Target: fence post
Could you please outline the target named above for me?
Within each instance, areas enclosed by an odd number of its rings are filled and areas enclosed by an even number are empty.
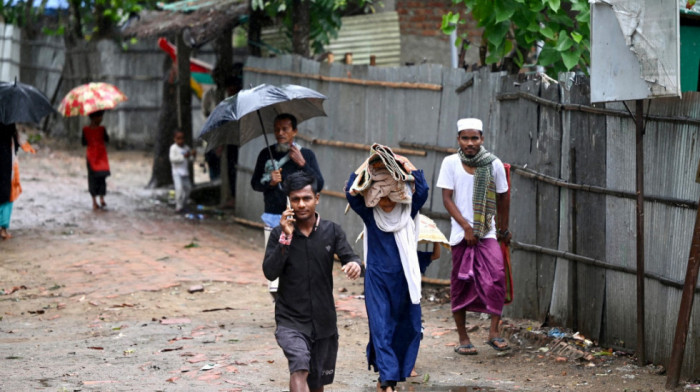
[[[666,388],[672,388],[677,387],[683,359],[694,298],[694,290],[698,280],[698,275],[700,267],[700,208],[698,208],[689,255],[685,282],[682,294],[680,307],[670,360],[669,361]],[[700,161],[696,177],[696,182],[700,183]]]
[[[643,148],[644,119],[643,114],[643,100],[639,99],[636,102],[635,116],[636,130],[636,189],[637,193],[636,208],[636,219],[637,237],[636,241],[637,259],[637,340],[636,344],[638,361],[640,366],[646,365],[645,346],[645,312],[644,305],[645,291],[644,284],[645,278],[644,274],[645,268],[644,245],[644,174],[643,165],[644,161]]]

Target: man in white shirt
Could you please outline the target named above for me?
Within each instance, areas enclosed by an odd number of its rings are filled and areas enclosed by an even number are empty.
[[[483,125],[481,120],[472,117],[458,120],[457,129],[458,152],[443,159],[436,186],[442,188],[443,203],[451,218],[450,243],[452,247],[451,306],[459,337],[459,343],[454,352],[463,355],[474,355],[478,352],[471,342],[466,330],[466,310],[491,314],[491,324],[487,343],[496,350],[501,351],[509,349],[507,342],[499,336],[498,328],[505,299],[505,274],[504,261],[498,240],[509,242],[511,237],[508,227],[509,203],[508,184],[503,162],[483,147]]]

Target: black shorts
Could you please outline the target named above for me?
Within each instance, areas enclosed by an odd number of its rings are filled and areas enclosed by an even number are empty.
[[[330,337],[319,339],[313,339],[298,331],[278,325],[275,335],[278,344],[282,349],[288,361],[290,374],[299,371],[309,371],[307,382],[310,389],[316,389],[332,383],[334,378],[336,360],[338,349],[338,335],[336,334]]]

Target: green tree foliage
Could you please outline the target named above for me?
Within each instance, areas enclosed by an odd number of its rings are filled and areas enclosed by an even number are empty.
[[[126,21],[129,16],[144,9],[155,9],[156,0],[139,1],[135,0],[67,0],[70,9],[53,13],[51,17],[45,15],[47,0],[43,0],[38,4],[32,0],[1,0],[0,14],[6,23],[11,23],[25,29],[29,28],[38,21],[44,28],[44,33],[51,34],[62,34],[67,31],[72,33],[74,37],[87,39],[114,36],[116,26]]]
[[[590,62],[590,8],[587,0],[453,0],[454,4],[463,4],[482,30],[482,62],[496,69],[507,69],[506,64],[513,63],[518,70],[531,61],[546,69],[547,74],[554,77],[560,72],[577,69],[587,73]],[[450,12],[443,16],[442,31],[449,35],[465,22],[458,13]],[[470,44],[463,32],[458,39],[457,46],[464,46]]]
[[[312,50],[314,54],[319,54],[324,52],[324,47],[329,43],[331,39],[336,38],[342,24],[341,17],[348,6],[348,0],[300,0],[308,3],[309,17],[308,39]],[[278,19],[281,21],[285,35],[291,40],[293,40],[295,29],[299,29],[294,13],[292,12],[294,0],[251,0],[251,5],[254,10],[263,10],[270,19]],[[357,0],[353,2],[354,6],[364,6],[373,2],[370,0]]]
[[[25,7],[21,3],[17,4],[13,4],[13,0],[0,0],[0,16],[3,22],[7,24],[11,24],[21,26],[25,24],[24,11]]]

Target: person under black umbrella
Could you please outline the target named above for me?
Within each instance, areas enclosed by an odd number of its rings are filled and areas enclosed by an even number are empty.
[[[14,200],[13,190],[16,178],[14,170],[16,153],[19,146],[15,124],[0,124],[0,237],[3,240],[12,238],[8,231]]]
[[[22,191],[19,180],[19,167],[17,159],[17,152],[20,147],[26,152],[35,153],[28,143],[21,143],[17,129],[16,123],[37,123],[45,116],[54,112],[50,102],[42,92],[30,85],[19,83],[15,77],[14,82],[0,82],[0,236],[3,240],[12,238],[8,231],[14,202]]]
[[[289,84],[278,86],[263,84],[241,91],[219,103],[211,113],[199,134],[199,138],[208,142],[207,149],[212,149],[218,146],[232,144],[240,146],[262,135],[265,141],[266,146],[258,156],[251,182],[253,189],[264,193],[265,210],[261,218],[265,224],[265,247],[267,244],[270,231],[279,224],[280,217],[286,206],[286,197],[282,191],[280,183],[288,176],[300,170],[306,171],[316,177],[319,191],[323,188],[323,178],[314,153],[295,144],[294,139],[297,133],[297,123],[319,116],[326,116],[323,106],[326,96],[310,88]],[[270,146],[265,129],[273,128],[277,144]],[[270,289],[274,299],[277,286],[277,282],[271,282]]]
[[[269,239],[270,231],[279,225],[281,216],[287,207],[287,199],[279,184],[296,171],[304,171],[314,176],[317,182],[317,192],[322,191],[324,184],[324,180],[314,152],[295,143],[294,139],[298,132],[296,117],[287,113],[283,113],[276,116],[274,122],[274,133],[277,143],[271,146],[263,148],[259,153],[251,180],[251,186],[256,191],[263,192],[264,198],[264,212],[261,217],[265,227],[265,247]],[[278,280],[269,283],[270,292],[275,299],[278,285]]]

